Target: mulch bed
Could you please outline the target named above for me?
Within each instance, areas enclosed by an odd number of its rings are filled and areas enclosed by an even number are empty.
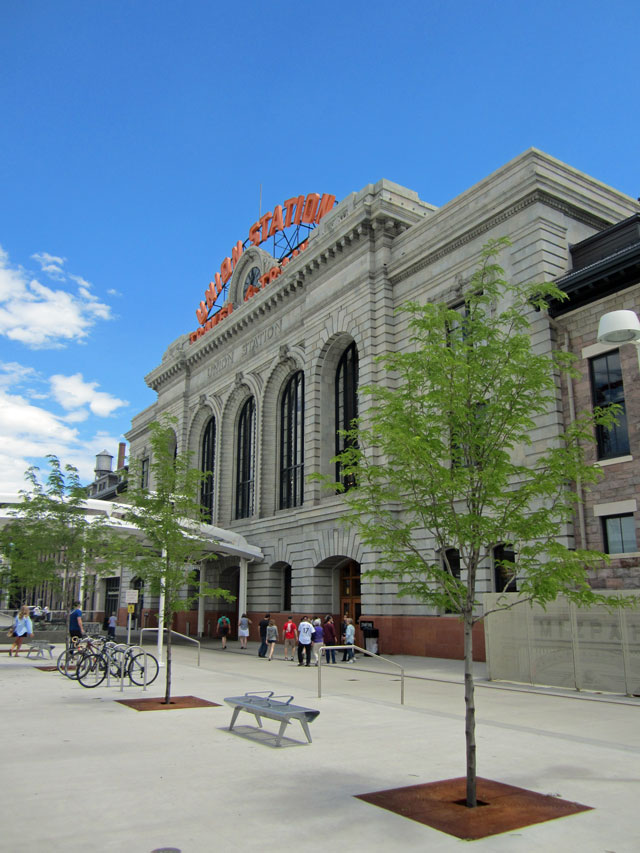
[[[57,670],[57,666],[53,665],[48,665],[50,666],[41,666],[33,667],[36,669],[42,671],[48,672],[55,671]]]
[[[589,810],[591,807],[494,781],[481,778],[477,778],[477,797],[479,804],[474,810],[466,807],[466,777],[457,778],[358,795],[359,799],[422,823],[438,830],[465,840],[475,840]]]
[[[133,709],[139,711],[149,711],[212,707],[220,707],[220,703],[215,703],[192,696],[179,696],[171,698],[169,706],[164,703],[164,697],[147,697],[138,699],[116,700],[116,701]]]

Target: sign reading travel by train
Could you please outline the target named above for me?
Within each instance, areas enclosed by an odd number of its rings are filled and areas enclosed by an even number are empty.
[[[288,199],[281,205],[276,205],[273,211],[269,211],[260,217],[249,229],[249,237],[243,242],[239,240],[231,250],[231,256],[226,256],[204,294],[205,298],[196,309],[196,315],[201,327],[190,334],[190,342],[194,343],[204,334],[232,313],[233,307],[230,301],[211,314],[231,277],[245,249],[251,246],[259,246],[269,238],[289,228],[302,226],[313,227],[332,209],[335,203],[335,195],[310,193]],[[244,294],[244,301],[248,300],[280,275],[284,267],[302,251],[307,248],[308,242],[304,240],[288,250],[273,267],[248,287]]]

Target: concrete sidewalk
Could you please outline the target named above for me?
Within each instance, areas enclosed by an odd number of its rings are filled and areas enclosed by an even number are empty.
[[[356,794],[464,775],[464,709],[461,662],[414,658],[403,659],[414,678],[407,679],[405,705],[401,707],[398,675],[366,658],[349,665],[322,667],[322,699],[317,696],[317,669],[302,667],[276,659],[270,662],[231,643],[228,652],[204,648],[198,669],[195,649],[185,645],[174,647],[173,696],[190,695],[220,703],[221,707],[138,713],[115,700],[145,696],[141,688],[84,688],[56,673],[37,670],[50,662],[0,655],[3,804],[2,833],[3,849],[66,851],[129,851],[147,853],[164,847],[192,853],[243,847],[330,846],[344,851],[457,850],[465,842],[354,798]],[[599,701],[527,690],[486,688],[480,680],[476,695],[479,775],[592,806],[595,810],[473,842],[473,851],[515,853],[543,850],[630,853],[640,850],[640,833],[636,816],[640,787],[639,702],[608,697]],[[241,714],[235,732],[227,732],[231,711],[222,700],[252,689],[294,694],[296,702],[322,711],[311,727],[313,743],[307,746],[298,723],[293,723],[282,748],[256,729],[253,718]],[[154,683],[145,695],[162,696],[164,683]],[[275,731],[278,726],[265,720],[265,729]]]

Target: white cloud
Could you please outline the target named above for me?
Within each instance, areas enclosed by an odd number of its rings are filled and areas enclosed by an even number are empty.
[[[103,417],[125,402],[97,390],[97,383],[85,383],[79,374],[75,377],[58,377],[59,380],[74,380],[69,384],[57,381],[56,386],[61,392],[66,386],[74,395],[74,405],[85,399],[77,408],[64,415],[58,415],[33,402],[30,383],[43,381],[34,369],[14,363],[0,364],[0,491],[17,491],[26,487],[24,472],[32,465],[40,465],[43,480],[48,471],[45,455],[56,455],[62,463],[76,466],[83,482],[90,482],[94,476],[95,456],[105,448],[113,449],[115,455],[119,437],[102,430],[91,430],[81,433],[75,424],[87,420],[91,413]],[[16,387],[26,385],[24,393],[17,393]]]
[[[34,253],[31,257],[39,263],[42,271],[55,280],[64,280],[65,274],[63,268],[66,258],[51,255],[45,252],[40,253]]]
[[[51,376],[50,380],[53,397],[64,409],[77,415],[78,410],[83,410],[86,405],[94,415],[101,417],[109,417],[116,409],[128,405],[128,402],[98,390],[98,382],[85,382],[81,373],[70,376],[66,376],[58,374]]]
[[[70,341],[83,342],[97,320],[107,320],[111,318],[111,308],[92,293],[90,283],[81,277],[65,273],[63,267],[66,259],[44,253],[38,253],[32,256],[37,261],[48,276],[73,288],[75,292],[61,287],[54,288],[43,284],[23,269],[11,265],[7,254],[0,246],[0,334],[34,349],[63,347]]]

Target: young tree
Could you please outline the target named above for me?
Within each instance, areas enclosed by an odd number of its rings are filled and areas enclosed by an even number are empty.
[[[141,535],[132,537],[128,541],[129,553],[137,574],[153,594],[160,597],[160,612],[167,627],[165,704],[170,704],[172,660],[171,624],[176,613],[188,607],[193,599],[185,597],[185,586],[194,579],[194,567],[206,556],[210,557],[211,539],[206,539],[201,528],[202,509],[200,501],[201,487],[206,474],[191,467],[189,453],[174,453],[175,441],[174,425],[176,419],[166,416],[161,423],[155,422],[150,425],[150,440],[151,455],[149,471],[152,490],[141,487],[141,460],[132,460],[128,474],[128,501],[130,505],[125,514],[126,520],[137,527]],[[227,590],[205,587],[195,596],[207,595],[231,601],[236,600]]]
[[[348,447],[337,457],[346,480],[355,480],[356,487],[345,492],[346,520],[378,554],[378,568],[368,574],[398,582],[398,593],[460,616],[464,626],[465,716],[467,775],[467,806],[477,806],[474,684],[472,672],[474,624],[485,616],[477,599],[476,584],[480,567],[489,564],[494,547],[507,544],[515,559],[503,561],[503,567],[518,577],[520,602],[549,602],[561,594],[580,605],[612,601],[594,593],[587,582],[587,569],[605,559],[604,554],[572,549],[559,540],[563,525],[571,520],[578,497],[571,483],[593,484],[601,472],[584,462],[583,445],[592,439],[594,422],[610,426],[613,412],[582,415],[544,449],[532,445],[537,418],[553,410],[557,403],[557,382],[560,372],[573,370],[567,353],[537,354],[531,349],[530,316],[564,295],[552,284],[509,284],[494,259],[507,240],[489,242],[467,290],[461,311],[436,303],[404,305],[411,333],[411,348],[381,357],[390,381],[360,389],[372,402],[360,423],[346,433]],[[505,599],[497,609],[514,606]]]
[[[39,481],[39,468],[31,467],[24,474],[30,487],[21,491],[22,501],[13,513],[15,519],[0,530],[0,550],[11,567],[7,574],[12,592],[22,589],[33,588],[45,583],[60,591],[64,605],[67,609],[75,597],[78,578],[83,589],[87,564],[90,560],[93,571],[106,571],[110,569],[109,559],[113,535],[102,516],[89,514],[86,504],[86,492],[80,481],[77,469],[68,464],[63,467],[56,456],[48,455],[50,469],[44,484]]]

